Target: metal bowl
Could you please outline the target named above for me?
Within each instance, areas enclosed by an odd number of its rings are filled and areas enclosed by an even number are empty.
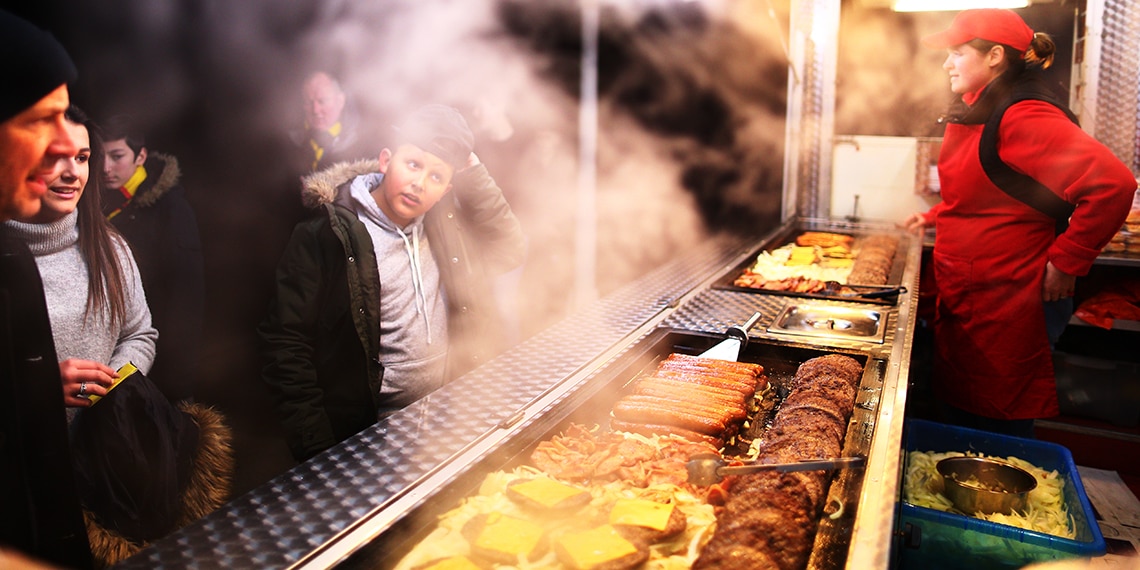
[[[1037,485],[1036,478],[1028,472],[1003,461],[978,457],[951,457],[939,461],[936,467],[945,482],[944,493],[957,509],[968,514],[979,512],[989,514],[998,512],[1008,514],[1015,510],[1022,511],[1025,507],[1029,494]]]

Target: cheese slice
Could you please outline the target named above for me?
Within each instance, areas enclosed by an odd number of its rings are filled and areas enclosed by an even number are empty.
[[[620,558],[637,552],[637,547],[618,533],[611,525],[604,525],[587,531],[567,533],[558,539],[559,544],[571,558],[576,568],[591,568],[599,564]]]
[[[816,261],[816,252],[814,247],[810,246],[794,246],[791,251],[785,265],[791,266],[798,265],[810,265]]]
[[[477,538],[475,545],[488,550],[517,555],[529,555],[536,549],[544,531],[538,526],[527,520],[495,513],[490,513],[487,518],[484,528]]]
[[[540,477],[509,486],[511,490],[546,507],[554,507],[569,498],[585,492],[584,490],[543,477]]]
[[[481,570],[481,568],[465,556],[454,556],[433,562],[421,570]]]
[[[673,510],[673,505],[642,499],[618,499],[610,513],[609,519],[610,525],[624,525],[644,527],[660,531],[664,530],[667,526]]]
[[[117,371],[118,377],[114,379],[111,385],[107,390],[108,395],[115,388],[124,380],[138,370],[133,363],[129,362],[120,367]],[[92,406],[104,397],[92,394],[87,397],[92,402]]]

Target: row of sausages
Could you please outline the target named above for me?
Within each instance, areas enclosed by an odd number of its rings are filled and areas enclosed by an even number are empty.
[[[763,365],[713,359],[674,353],[661,361],[653,372],[641,376],[634,381],[629,392],[616,402],[612,411],[611,427],[616,430],[645,434],[668,434],[679,435],[694,441],[704,441],[719,446],[723,438],[734,431],[747,417],[749,400],[758,392],[768,387]]]

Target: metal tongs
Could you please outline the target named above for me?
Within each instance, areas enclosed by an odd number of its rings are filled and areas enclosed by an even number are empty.
[[[865,462],[864,457],[855,457],[820,459],[811,459],[790,463],[754,463],[736,466],[728,466],[724,460],[718,454],[699,454],[692,456],[686,465],[689,483],[699,486],[708,486],[718,483],[726,476],[747,474],[765,471],[789,472],[854,468],[863,466]]]
[[[906,286],[885,286],[850,284],[844,285],[834,281],[828,281],[820,294],[830,296],[834,296],[844,298],[858,298],[871,299],[896,297],[907,292]],[[850,291],[843,291],[844,287],[850,288]]]
[[[756,325],[763,314],[756,312],[742,325],[729,327],[725,334],[727,338],[698,356],[702,357],[730,361],[737,361],[742,350],[747,346],[749,338],[748,331]]]

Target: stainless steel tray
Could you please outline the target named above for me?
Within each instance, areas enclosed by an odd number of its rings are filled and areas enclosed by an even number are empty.
[[[897,304],[900,294],[907,293],[903,278],[907,264],[907,253],[912,237],[897,230],[872,226],[830,227],[823,225],[806,223],[801,225],[786,225],[752,250],[748,256],[718,277],[711,287],[716,289],[763,295],[773,295],[826,300],[838,300],[892,306]],[[735,284],[736,278],[753,265],[758,255],[777,248],[795,240],[796,236],[808,230],[827,231],[845,234],[858,238],[876,234],[888,233],[898,237],[899,243],[891,267],[887,283],[874,285],[862,284],[846,284],[843,290],[810,292],[783,291],[739,286]]]
[[[767,328],[767,333],[784,334],[830,339],[855,340],[879,343],[884,343],[886,313],[874,307],[804,302],[806,303],[788,303]]]

